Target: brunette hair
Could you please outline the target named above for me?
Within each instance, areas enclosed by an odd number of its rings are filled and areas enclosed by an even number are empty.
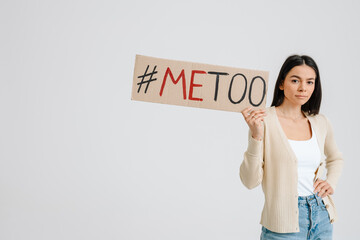
[[[316,74],[315,83],[315,87],[311,97],[306,103],[301,106],[301,110],[306,113],[315,115],[319,113],[321,102],[322,94],[320,76],[319,71],[317,65],[314,60],[310,57],[306,55],[292,55],[287,58],[283,64],[281,68],[276,82],[274,91],[273,100],[271,106],[279,106],[283,103],[284,97],[284,91],[279,88],[284,81],[286,76],[293,67],[302,65],[306,65],[310,67],[314,70]]]

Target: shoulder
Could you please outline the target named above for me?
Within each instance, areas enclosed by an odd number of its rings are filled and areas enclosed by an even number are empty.
[[[264,118],[271,119],[275,120],[276,118],[276,111],[275,106],[270,106],[272,107],[267,107],[265,108],[266,112],[266,115],[268,115]]]
[[[321,113],[314,115],[308,115],[309,120],[310,120],[315,124],[316,128],[325,134],[326,134],[332,131],[332,125],[330,121],[327,116]]]
[[[264,124],[267,125],[271,125],[276,122],[276,111],[274,106],[270,107],[267,107],[265,108],[266,112],[266,116],[264,118]],[[276,126],[275,124],[274,126]]]
[[[319,114],[313,115],[307,115],[308,118],[311,118],[315,121],[319,123],[327,125],[329,122],[329,120],[324,114],[320,113]]]
[[[269,106],[271,107],[266,107],[265,109],[267,114],[274,114],[275,112],[275,107],[273,106]]]

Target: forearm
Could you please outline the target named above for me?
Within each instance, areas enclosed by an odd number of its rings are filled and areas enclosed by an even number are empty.
[[[244,154],[244,158],[242,163],[240,167],[240,178],[243,184],[249,189],[255,188],[257,186],[261,183],[263,176],[263,140],[259,141],[253,138],[249,132],[248,148]]]
[[[327,133],[325,141],[324,152],[326,156],[327,179],[327,181],[331,186],[334,190],[335,190],[338,180],[341,175],[344,163],[344,160],[342,154],[339,150],[335,141],[334,133],[333,128],[329,120],[326,117],[327,123]]]

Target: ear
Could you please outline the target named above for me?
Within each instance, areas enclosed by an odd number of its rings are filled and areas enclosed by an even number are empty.
[[[284,90],[283,81],[279,86],[280,91],[281,90]]]

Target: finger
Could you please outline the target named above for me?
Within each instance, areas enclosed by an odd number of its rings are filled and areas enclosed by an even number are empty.
[[[314,188],[315,190],[317,186],[322,182],[324,181],[320,179],[317,179],[313,186],[314,186]]]
[[[254,116],[255,119],[262,118],[260,117],[264,117],[268,114],[264,113],[256,113]]]
[[[326,186],[323,186],[320,190],[318,195],[321,197],[325,196],[324,195],[324,193],[325,195],[328,189],[329,188],[325,185]]]
[[[327,196],[328,195],[327,191],[323,191],[325,192],[318,195],[322,198],[323,198]]]
[[[329,185],[329,189],[328,190],[329,194],[333,194],[334,193],[334,189],[332,188],[330,184],[327,185]]]
[[[242,111],[241,112],[242,114],[245,119],[248,117],[248,114],[251,109],[251,107],[247,107],[249,108],[246,108]]]
[[[319,193],[323,187],[324,186],[321,182],[314,191],[314,193]]]
[[[260,110],[253,110],[249,115],[249,117],[250,119],[256,117],[254,118],[258,118],[256,116],[260,114],[263,114],[264,112]]]
[[[250,110],[251,108],[252,110],[252,107],[248,107],[244,109],[240,112],[244,115],[247,114]]]
[[[250,123],[253,123],[255,119],[254,115],[255,117],[255,113],[253,112],[252,112],[246,117],[246,121]]]
[[[267,111],[264,109],[254,109],[251,113],[257,114],[260,113],[264,113]]]
[[[316,187],[314,191],[315,193],[320,191],[322,188],[326,183],[323,181],[319,183],[317,187]]]
[[[263,117],[266,116],[265,108],[264,110],[254,110],[249,113],[248,116],[244,116],[246,117],[245,119],[248,124],[253,126],[255,125],[259,125],[261,121],[264,121]]]
[[[254,120],[256,123],[261,123],[259,122],[264,121],[264,117],[261,117],[257,118]]]
[[[265,120],[260,118],[256,120],[255,123],[257,126],[261,126],[261,122]]]
[[[323,187],[321,191],[320,196],[323,197],[327,196],[329,193],[329,187],[325,186],[326,187]]]
[[[328,187],[329,185],[329,189],[330,188],[333,190],[332,186],[325,180],[323,181],[325,182]]]
[[[249,123],[249,119],[250,120],[247,114],[244,114],[243,116],[245,121],[248,123]]]
[[[249,121],[251,124],[255,124],[259,122],[261,121],[259,120],[264,118],[262,117],[257,116],[259,115],[256,115],[252,116],[249,120]]]
[[[324,192],[321,196],[322,197],[324,197],[328,195],[332,195],[334,192],[334,191],[330,184],[326,181],[321,181],[324,185],[321,190]]]
[[[249,120],[251,115],[250,115],[252,111],[252,110],[251,106],[250,108],[246,109],[243,114],[244,117],[247,122]]]
[[[332,195],[334,192],[332,188],[330,187],[326,192],[327,195]]]

